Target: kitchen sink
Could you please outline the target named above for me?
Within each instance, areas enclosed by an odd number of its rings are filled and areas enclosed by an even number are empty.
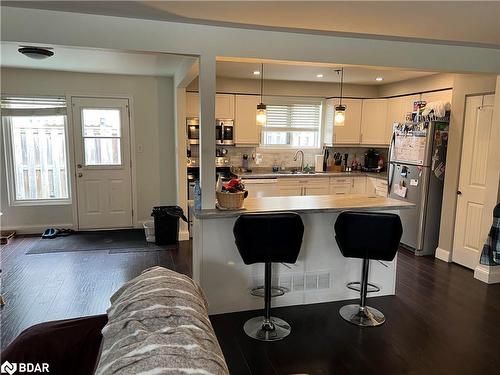
[[[287,175],[312,175],[316,173],[316,172],[313,171],[309,172],[301,172],[297,170],[286,170],[284,171],[279,171],[278,174]]]

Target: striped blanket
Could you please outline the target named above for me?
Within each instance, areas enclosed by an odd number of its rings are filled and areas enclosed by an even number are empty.
[[[500,265],[500,202],[495,208],[493,214],[493,222],[481,254],[480,260],[480,264],[492,266],[496,266]]]
[[[103,337],[101,354],[95,375],[130,375],[195,374],[210,375],[229,374],[224,358],[207,314],[207,303],[200,288],[188,277],[162,267],[152,267],[120,288],[111,298],[111,306],[108,310],[108,322],[102,331]]]

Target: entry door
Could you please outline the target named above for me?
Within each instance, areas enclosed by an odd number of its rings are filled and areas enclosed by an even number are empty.
[[[72,103],[75,143],[75,166],[77,186],[78,218],[80,229],[99,229],[131,227],[133,223],[132,216],[132,198],[129,112],[127,99],[86,98],[74,97]]]
[[[460,171],[455,228],[452,261],[472,269],[477,266],[480,254],[489,228],[483,228],[483,215],[492,214],[484,212],[485,195],[487,172],[487,160],[490,143],[490,136],[492,129],[492,122],[494,95],[476,96],[467,98]]]

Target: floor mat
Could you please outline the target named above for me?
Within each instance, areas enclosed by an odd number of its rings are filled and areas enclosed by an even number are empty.
[[[171,248],[167,246],[158,246],[154,244],[146,242],[144,232],[144,230],[138,229],[129,229],[125,230],[96,231],[86,232],[77,232],[71,235],[64,237],[57,237],[53,239],[40,239],[33,244],[26,254],[41,254],[63,252],[107,250],[111,253],[132,252],[141,252],[167,250]]]

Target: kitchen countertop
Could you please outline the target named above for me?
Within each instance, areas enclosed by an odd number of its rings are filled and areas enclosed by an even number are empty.
[[[405,209],[414,207],[414,204],[399,200],[380,196],[370,195],[347,194],[347,195],[298,196],[275,197],[249,198],[245,199],[244,208],[240,210],[220,210],[216,209],[200,210],[194,210],[194,214],[197,219],[208,219],[236,217],[242,214],[251,213],[263,213],[282,212],[289,211],[301,213],[323,213],[338,212],[348,210],[375,211],[394,210]]]
[[[285,174],[277,172],[247,172],[239,174],[236,174],[238,178],[247,179],[260,179],[283,178],[299,178],[334,177],[359,177],[364,176],[387,180],[387,173],[386,171],[378,173],[374,172],[362,172],[356,171],[354,172],[318,172],[309,174],[307,173],[296,174],[288,173]]]

